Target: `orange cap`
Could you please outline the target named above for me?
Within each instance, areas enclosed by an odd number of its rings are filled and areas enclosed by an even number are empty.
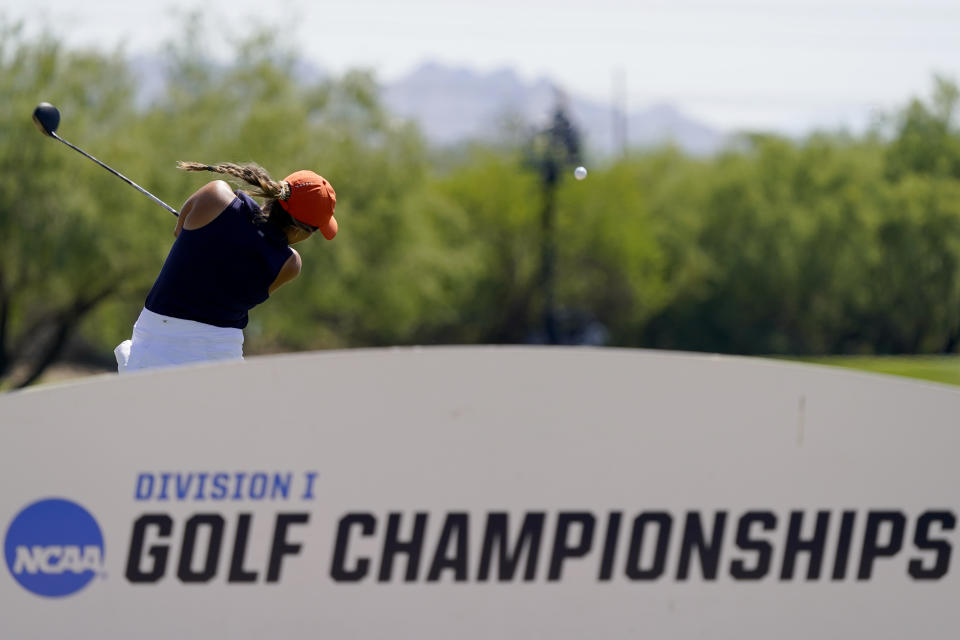
[[[331,240],[336,235],[338,228],[337,222],[333,215],[336,203],[336,194],[331,184],[321,176],[309,170],[301,170],[290,175],[283,180],[290,185],[291,193],[288,199],[279,201],[281,206],[295,219],[313,227],[318,227],[326,239]]]

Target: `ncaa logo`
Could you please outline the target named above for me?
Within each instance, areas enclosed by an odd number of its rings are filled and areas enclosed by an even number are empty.
[[[39,596],[58,597],[70,595],[85,587],[102,569],[104,554],[104,542],[100,527],[92,516],[80,505],[65,499],[51,498],[32,503],[19,512],[8,528],[4,542],[4,550],[7,567],[16,581],[26,589]]]

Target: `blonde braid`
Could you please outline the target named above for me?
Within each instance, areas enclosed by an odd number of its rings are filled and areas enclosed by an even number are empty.
[[[290,195],[290,185],[283,181],[274,181],[263,168],[253,163],[242,165],[231,163],[222,163],[211,165],[195,162],[181,162],[177,162],[177,168],[187,171],[208,171],[232,176],[242,180],[255,188],[249,191],[251,195],[264,198],[286,200]]]

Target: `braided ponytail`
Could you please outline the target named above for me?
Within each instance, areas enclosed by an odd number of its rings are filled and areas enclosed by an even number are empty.
[[[241,165],[230,163],[222,163],[211,165],[195,162],[181,162],[177,162],[177,168],[187,171],[208,171],[232,176],[241,180],[255,188],[249,191],[253,196],[273,199],[286,200],[290,195],[290,187],[286,182],[273,180],[264,168],[252,163]]]

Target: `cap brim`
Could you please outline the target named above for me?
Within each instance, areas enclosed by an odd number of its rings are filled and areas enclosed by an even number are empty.
[[[335,218],[331,216],[328,222],[324,225],[319,228],[324,237],[328,240],[332,240],[335,236],[338,230],[338,224]]]

